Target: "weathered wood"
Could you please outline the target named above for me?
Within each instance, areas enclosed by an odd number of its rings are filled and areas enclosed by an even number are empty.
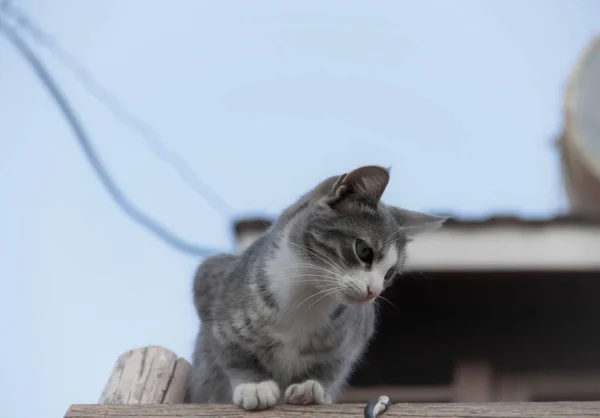
[[[171,351],[161,347],[152,346],[132,350],[125,353],[119,357],[99,400],[103,404],[170,404],[183,403],[185,394],[185,385],[190,366],[188,362]]]
[[[364,404],[343,404],[323,406],[281,406],[271,410],[260,412],[244,412],[240,408],[230,405],[195,405],[73,405],[64,418],[123,418],[127,417],[146,418],[158,417],[163,418],[190,418],[213,417],[244,418],[250,417],[273,418],[296,418],[317,417],[340,418],[361,418],[363,414]],[[600,402],[566,403],[485,403],[467,404],[453,403],[431,404],[394,404],[380,418],[418,417],[481,417],[498,418],[521,417],[533,418],[544,417],[600,417]]]
[[[347,388],[342,394],[340,403],[361,403],[365,404],[370,400],[374,400],[383,395],[388,396],[392,403],[413,402],[427,403],[446,402],[450,402],[454,400],[454,391],[452,386],[448,385],[428,385],[426,386],[379,386],[357,387]]]

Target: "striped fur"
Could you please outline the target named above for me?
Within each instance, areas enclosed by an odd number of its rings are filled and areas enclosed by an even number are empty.
[[[363,300],[368,292],[379,294],[398,275],[387,272],[401,272],[405,259],[405,245],[415,234],[441,226],[444,219],[385,205],[379,200],[389,180],[389,171],[380,167],[363,167],[347,174],[327,179],[285,211],[267,231],[241,255],[220,255],[205,260],[198,268],[193,289],[195,307],[201,320],[188,387],[189,400],[194,403],[235,403],[246,409],[265,409],[277,403],[327,403],[336,400],[374,332],[376,316],[373,299]],[[374,249],[372,264],[367,264],[360,260],[355,249],[357,238],[366,242]]]

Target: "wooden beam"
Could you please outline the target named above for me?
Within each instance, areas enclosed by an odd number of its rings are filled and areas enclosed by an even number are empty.
[[[111,375],[99,399],[99,403],[110,404],[166,404],[183,403],[185,394],[185,387],[190,365],[185,359],[179,357],[171,351],[161,347],[152,346],[131,350],[125,353],[118,358]]]
[[[73,405],[66,414],[65,418],[189,418],[216,417],[241,418],[255,417],[266,418],[300,418],[317,417],[340,418],[363,418],[364,404],[342,404],[323,406],[280,406],[272,410],[260,412],[246,412],[233,405],[185,405]],[[486,403],[466,404],[454,403],[432,404],[394,404],[380,418],[389,418],[410,417],[414,418],[429,417],[489,417],[498,418],[519,417],[538,418],[557,417],[600,417],[600,402],[585,402],[581,403]]]
[[[346,389],[342,394],[340,403],[366,403],[370,400],[374,400],[383,395],[388,396],[393,403],[410,402],[430,403],[441,402],[449,402],[453,401],[454,392],[452,387],[447,385],[441,386],[381,386],[353,387]]]

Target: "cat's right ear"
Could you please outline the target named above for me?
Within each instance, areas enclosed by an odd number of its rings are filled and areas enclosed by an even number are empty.
[[[423,233],[441,228],[442,226],[448,219],[447,217],[442,217],[405,209],[393,206],[386,206],[398,224],[404,231],[407,238],[412,239]]]
[[[364,202],[374,206],[378,204],[386,188],[390,178],[389,171],[383,167],[377,166],[364,166],[342,175],[336,181],[331,191],[330,205],[334,205],[345,200],[356,200]]]

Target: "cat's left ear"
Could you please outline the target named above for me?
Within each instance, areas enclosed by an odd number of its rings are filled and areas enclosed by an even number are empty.
[[[391,214],[402,229],[405,229],[406,236],[411,239],[423,233],[439,229],[445,222],[449,218],[437,216],[415,211],[412,211],[388,205],[387,207]]]
[[[379,202],[388,184],[390,177],[388,169],[378,166],[363,166],[339,177],[333,186],[332,193],[334,201],[338,201],[348,199],[356,199],[364,201],[376,206]]]

